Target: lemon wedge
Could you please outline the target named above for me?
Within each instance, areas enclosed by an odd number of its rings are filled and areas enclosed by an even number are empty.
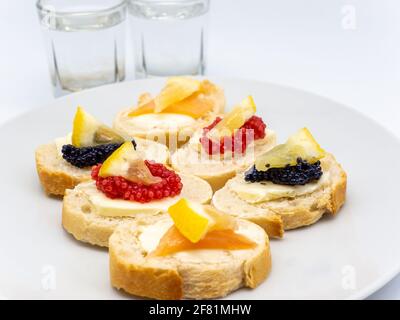
[[[265,171],[271,168],[279,168],[288,165],[292,166],[297,164],[297,159],[300,158],[310,163],[314,163],[324,157],[326,153],[320,146],[307,128],[302,128],[294,134],[290,136],[285,144],[278,145],[266,153],[256,159],[255,164],[256,169],[260,171]]]
[[[121,143],[125,141],[123,137],[110,128],[99,121],[91,115],[85,111],[82,107],[78,106],[74,119],[73,124],[73,128],[71,140],[73,145],[77,147],[84,147],[110,143]]]
[[[183,198],[168,208],[168,212],[174,222],[175,227],[177,228],[182,235],[193,243],[196,243],[205,237],[205,236],[209,231],[227,229],[234,229],[236,225],[235,221],[232,217],[218,211],[210,205],[202,205],[189,201]]]
[[[253,96],[249,96],[244,99],[227,114],[208,134],[209,138],[214,139],[219,139],[223,137],[230,136],[233,134],[236,129],[238,129],[244,125],[244,123],[256,113],[256,106],[252,97]]]
[[[144,161],[140,153],[136,151],[132,143],[133,142],[126,142],[111,154],[102,165],[99,171],[99,176],[104,178],[111,176],[120,176],[132,182],[145,184],[147,185],[160,182],[161,178],[153,176]]]
[[[155,113],[158,113],[162,111],[172,105],[183,100],[201,89],[201,81],[195,79],[184,77],[172,77],[167,80],[166,85],[159,94],[154,100],[155,105],[154,110]]]

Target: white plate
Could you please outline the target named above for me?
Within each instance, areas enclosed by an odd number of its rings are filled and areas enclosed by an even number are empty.
[[[395,276],[400,269],[400,256],[398,246],[400,242],[399,182],[400,178],[400,143],[384,129],[371,120],[351,109],[321,97],[293,89],[259,82],[215,79],[225,90],[229,106],[251,93],[255,97],[259,112],[270,127],[276,130],[280,141],[301,127],[308,126],[322,146],[334,154],[348,173],[348,200],[336,218],[325,218],[313,226],[287,232],[284,239],[271,241],[273,264],[272,272],[267,280],[254,290],[241,289],[228,297],[234,299],[315,298],[329,299],[348,298],[363,298],[374,292]],[[109,283],[107,251],[79,243],[61,228],[61,201],[45,196],[40,187],[35,170],[34,151],[36,146],[50,141],[69,132],[76,106],[81,105],[107,123],[111,123],[114,114],[121,108],[134,104],[138,94],[144,91],[157,92],[164,82],[160,79],[130,82],[107,86],[63,97],[47,107],[24,114],[0,128],[2,143],[0,199],[1,212],[0,235],[0,298],[47,298],[51,299],[68,298],[111,299],[128,297],[111,288]]]

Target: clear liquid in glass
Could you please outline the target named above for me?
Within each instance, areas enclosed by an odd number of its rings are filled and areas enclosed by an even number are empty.
[[[135,71],[138,78],[157,76],[186,75],[191,75],[204,74],[206,66],[205,49],[209,1],[148,1],[131,0],[129,6],[129,15],[135,55]]]
[[[124,58],[125,54],[125,9],[99,14],[92,14],[100,8],[93,6],[74,6],[74,13],[56,14],[49,12],[39,12],[39,17],[44,33],[49,57],[51,77],[56,96],[67,93],[124,80],[125,74]],[[84,12],[91,12],[89,15]]]

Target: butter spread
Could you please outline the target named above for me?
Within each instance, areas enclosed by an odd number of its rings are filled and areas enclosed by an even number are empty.
[[[138,214],[142,214],[155,215],[162,212],[166,212],[169,206],[175,203],[181,196],[166,198],[145,203],[130,201],[119,199],[110,199],[97,189],[94,180],[89,182],[81,183],[76,188],[90,203],[95,213],[101,216],[112,217],[134,217]]]

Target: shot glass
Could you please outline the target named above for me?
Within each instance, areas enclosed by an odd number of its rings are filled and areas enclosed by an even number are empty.
[[[52,84],[56,96],[97,86],[122,81],[125,77],[125,42],[126,0],[38,0],[37,7],[40,23],[44,33]]]
[[[129,0],[128,8],[135,63],[135,74],[137,78],[178,75],[193,75],[204,74],[206,67],[206,49],[207,27],[209,7],[209,0]]]

